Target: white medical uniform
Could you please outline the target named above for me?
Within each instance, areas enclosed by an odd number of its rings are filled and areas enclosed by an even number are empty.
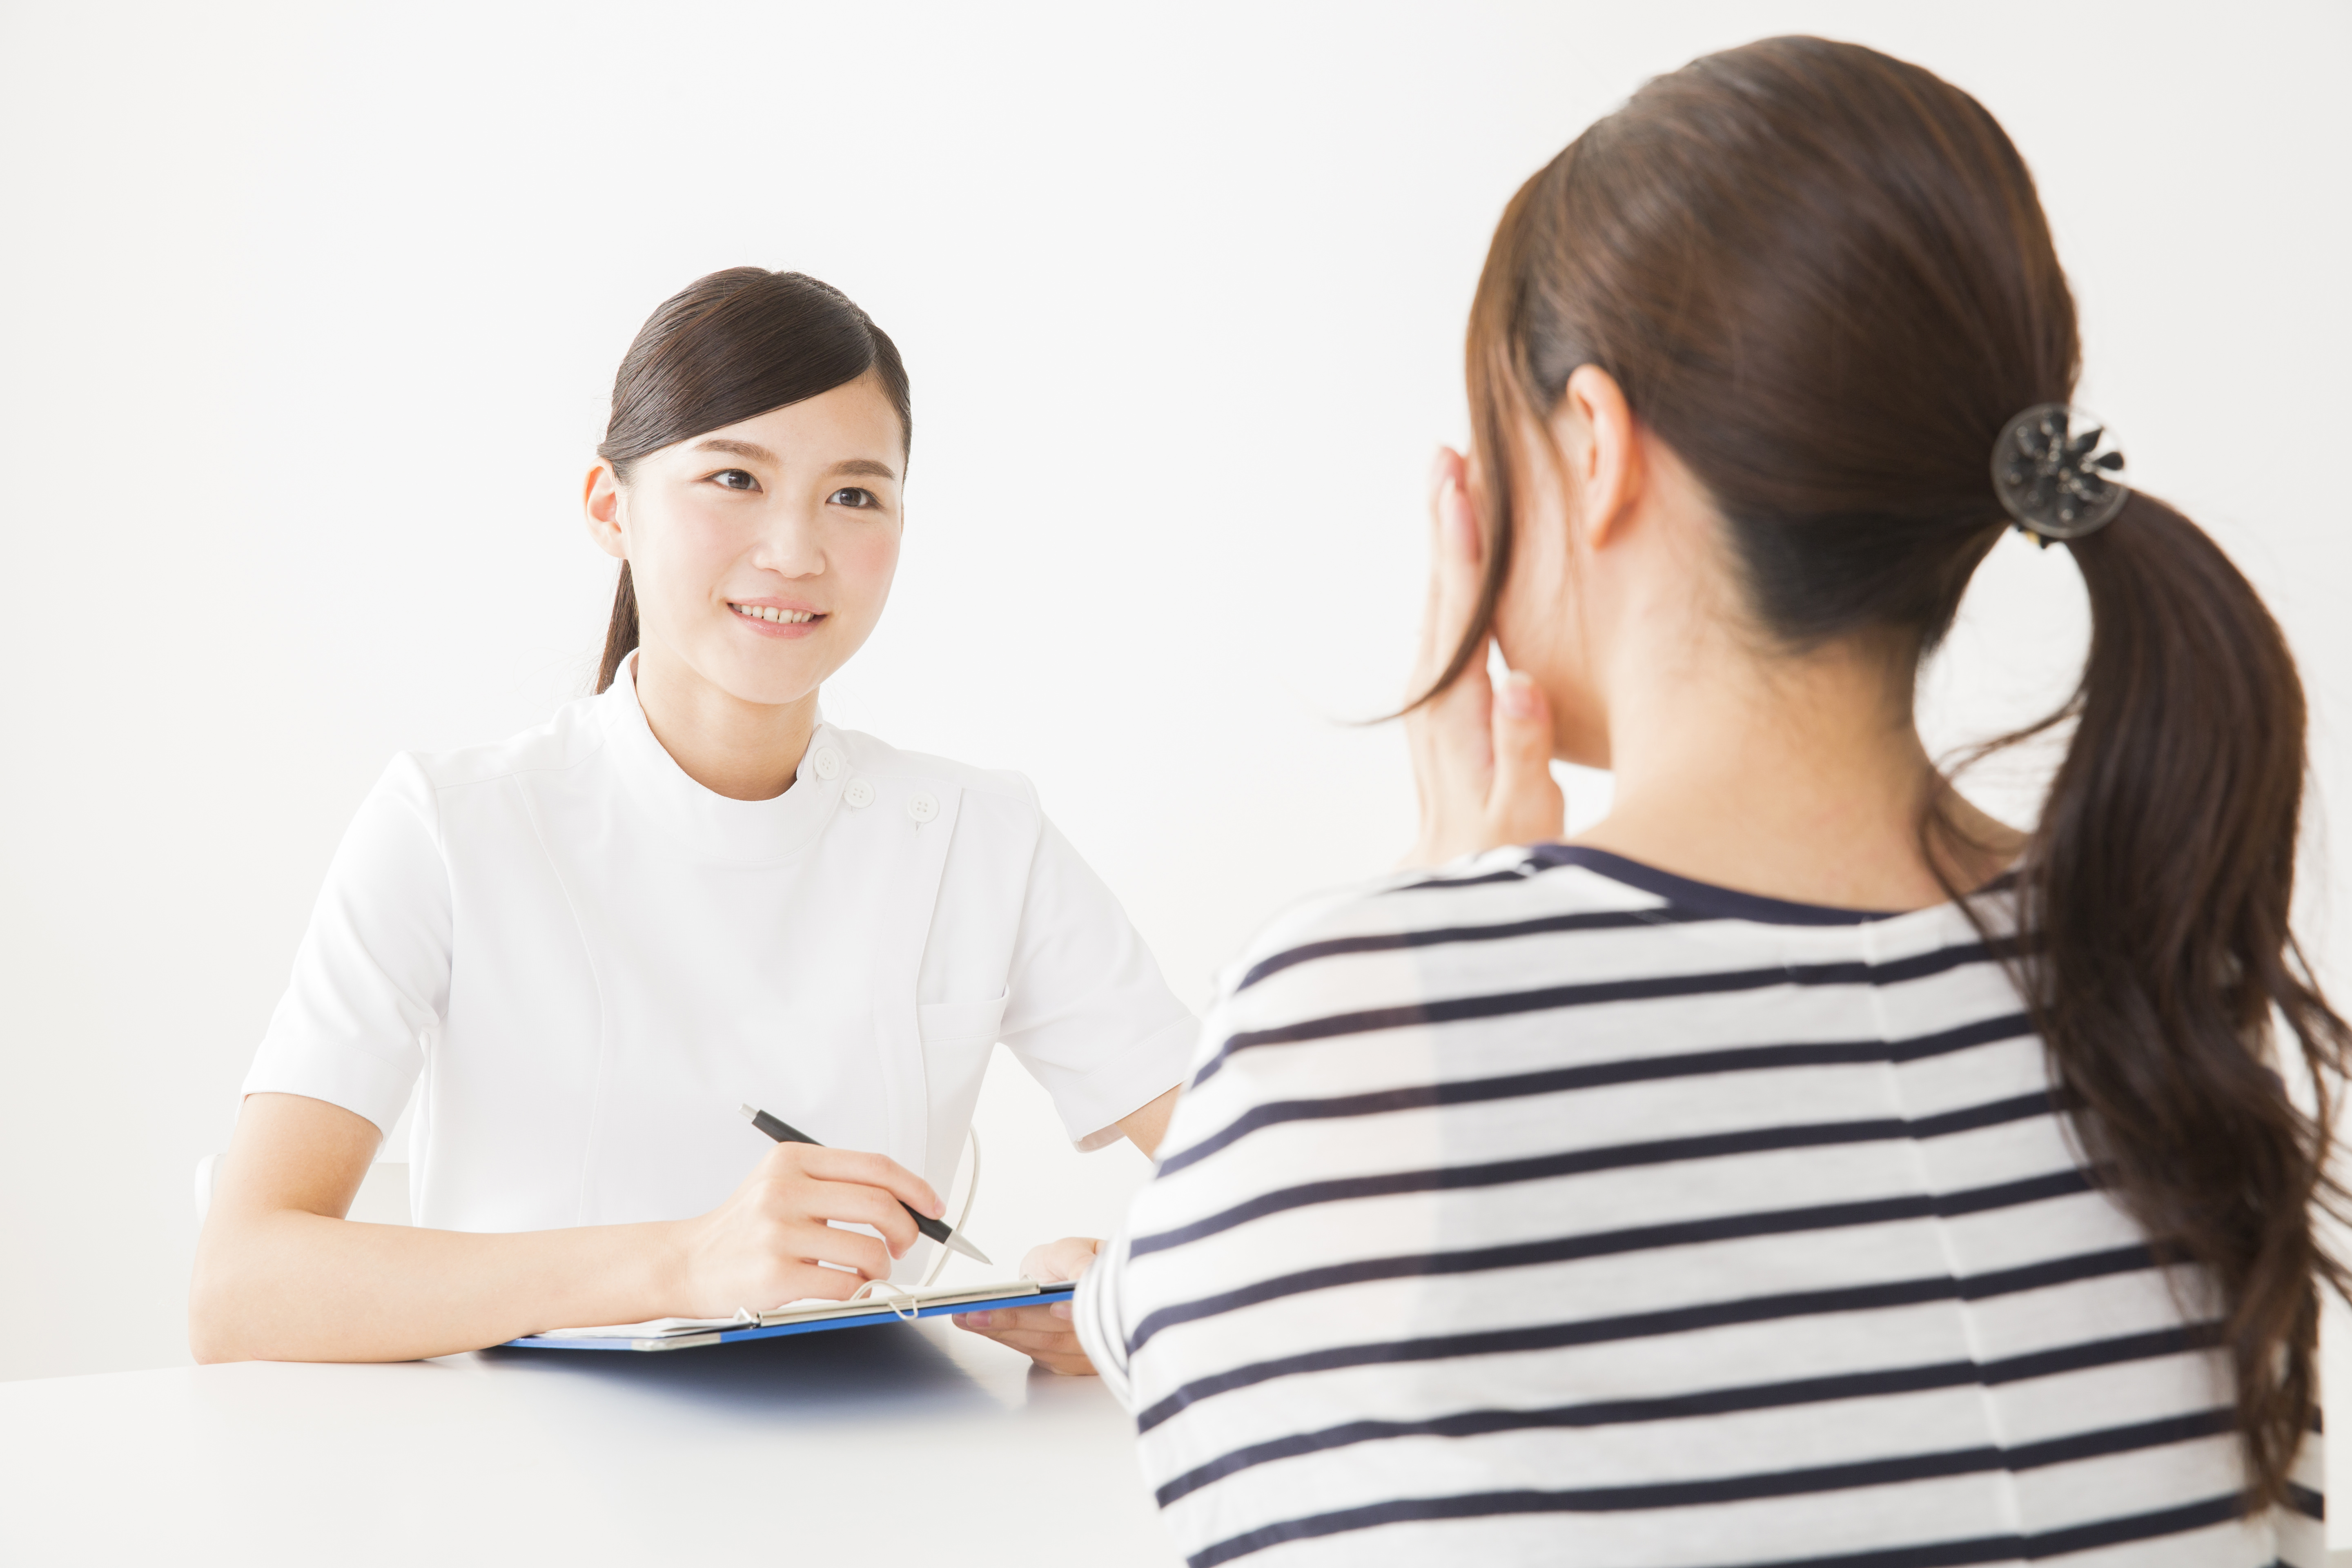
[[[433,1228],[490,1232],[687,1217],[723,1202],[771,1146],[737,1109],[761,1106],[827,1144],[884,1152],[947,1191],[993,1044],[1003,1040],[1052,1096],[1066,1131],[1084,1147],[1115,1138],[1114,1122],[1182,1080],[1196,1029],[1111,894],[1042,815],[1025,779],[898,751],[869,737],[820,723],[790,789],[775,799],[746,803],[715,795],[687,776],[653,736],[635,700],[632,668],[604,694],[568,704],[547,723],[494,746],[394,760],[346,833],[245,1089],[309,1095],[390,1128],[421,1081],[408,1155],[415,1220]]]

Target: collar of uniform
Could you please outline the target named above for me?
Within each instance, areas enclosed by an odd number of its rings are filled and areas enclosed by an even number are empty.
[[[635,657],[633,653],[598,703],[602,721],[612,738],[614,758],[633,794],[648,805],[667,829],[686,841],[701,858],[737,863],[776,859],[797,853],[820,835],[835,807],[843,784],[839,735],[821,717],[790,788],[775,798],[744,802],[717,794],[688,776],[652,733],[634,689]],[[832,770],[820,769],[816,760],[829,752],[836,760]]]

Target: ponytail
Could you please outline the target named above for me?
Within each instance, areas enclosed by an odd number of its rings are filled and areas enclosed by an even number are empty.
[[[2092,647],[2077,692],[2052,722],[2072,717],[2077,727],[2020,872],[2024,986],[2089,1165],[2145,1228],[2164,1261],[2201,1266],[2220,1298],[2191,1311],[2213,1316],[2235,1376],[2237,1422],[2253,1501],[2281,1501],[2305,1434],[2317,1420],[2317,1280],[2344,1292],[2348,1276],[2315,1235],[2315,1207],[2336,1211],[2345,1194],[2328,1173],[2336,1082],[2346,1069],[2352,1036],[2319,992],[2289,925],[2305,769],[2305,698],[2281,631],[2252,588],[2206,533],[2171,507],[2136,492],[2108,526],[2070,543],[2089,595]],[[2316,1089],[2312,1114],[2296,1108],[2276,1067],[2289,1042]]]
[[[629,563],[623,561],[594,691],[601,695],[612,686],[626,656],[638,647],[639,632],[637,608]]]

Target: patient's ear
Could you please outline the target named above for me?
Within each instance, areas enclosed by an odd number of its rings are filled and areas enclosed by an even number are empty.
[[[1552,419],[1556,445],[1563,458],[1570,514],[1580,521],[1584,544],[1598,551],[1617,541],[1635,515],[1644,475],[1636,426],[1622,389],[1613,377],[1595,364],[1583,364],[1571,374]]]
[[[583,514],[590,536],[599,548],[615,558],[626,560],[626,543],[621,527],[621,492],[617,477],[608,462],[599,460],[588,472],[583,484]]]

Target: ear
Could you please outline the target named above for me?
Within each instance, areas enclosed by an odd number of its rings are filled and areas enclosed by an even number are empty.
[[[605,552],[625,562],[628,553],[622,526],[622,494],[619,480],[609,462],[601,459],[588,471],[583,487],[583,512],[590,537]]]
[[[1598,551],[1621,538],[1635,515],[1644,476],[1635,422],[1621,387],[1606,371],[1588,363],[1571,373],[1559,405],[1551,416],[1552,434],[1566,460],[1565,482],[1571,517],[1578,520],[1586,547]]]

